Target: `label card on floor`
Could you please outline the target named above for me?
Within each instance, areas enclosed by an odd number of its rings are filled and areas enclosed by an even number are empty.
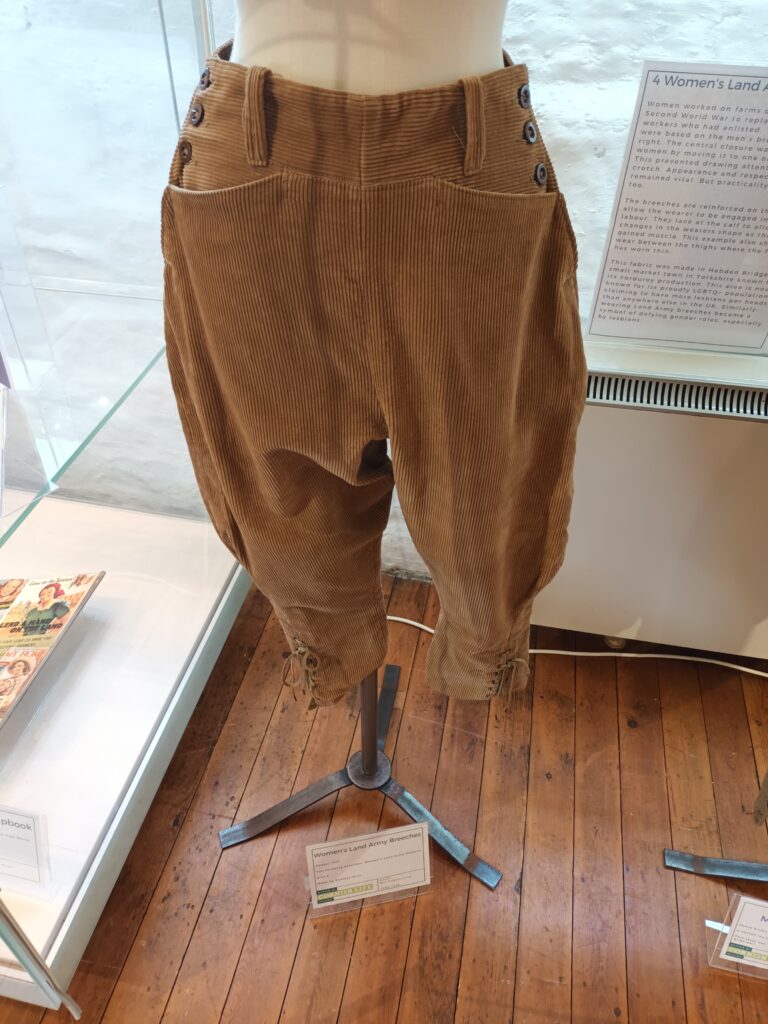
[[[768,902],[759,900],[746,896],[741,896],[731,921],[728,938],[720,951],[720,957],[723,959],[760,968],[768,972]]]
[[[423,822],[339,840],[306,846],[312,904],[315,908],[357,900],[373,895],[387,893],[428,883],[430,879],[428,824]]]

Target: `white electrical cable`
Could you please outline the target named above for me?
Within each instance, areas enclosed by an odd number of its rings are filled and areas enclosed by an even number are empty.
[[[578,656],[589,657],[659,658],[709,663],[767,678],[768,672],[762,671],[744,666],[716,659],[697,657],[686,655],[676,655],[663,652],[627,652],[605,651],[598,652],[548,649],[530,648],[530,654],[558,654],[570,657]],[[397,616],[387,615],[387,619],[411,625],[430,633],[434,634],[434,629],[422,623]]]

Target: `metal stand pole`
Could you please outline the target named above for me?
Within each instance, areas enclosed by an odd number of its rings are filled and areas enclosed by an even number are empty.
[[[384,749],[400,673],[400,666],[386,665],[380,694],[377,701],[377,671],[370,673],[361,683],[361,750],[352,755],[346,767],[324,777],[254,817],[220,830],[219,835],[222,849],[253,838],[328,795],[351,784],[363,789],[379,789],[398,804],[415,822],[427,822],[429,836],[468,872],[488,887],[494,890],[503,874],[477,856],[453,834],[391,776],[391,762]]]
[[[361,712],[362,772],[369,777],[375,774],[377,767],[377,700],[378,696],[376,674],[371,673],[361,682]]]

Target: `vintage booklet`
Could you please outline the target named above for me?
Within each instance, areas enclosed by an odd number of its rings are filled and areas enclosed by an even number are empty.
[[[53,578],[0,579],[0,728],[30,685],[48,656],[105,575],[104,570],[100,572]]]

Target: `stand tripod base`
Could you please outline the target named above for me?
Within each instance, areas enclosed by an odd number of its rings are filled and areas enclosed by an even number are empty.
[[[459,864],[487,887],[495,889],[503,874],[477,856],[453,834],[423,805],[391,776],[391,761],[384,752],[384,748],[399,678],[400,666],[386,665],[381,692],[377,702],[377,672],[373,672],[361,682],[361,719],[362,749],[353,755],[345,767],[318,780],[304,789],[252,818],[219,831],[222,849],[253,838],[299,811],[350,784],[362,789],[379,790],[389,797],[416,822],[427,822],[429,835]]]
[[[377,762],[375,771],[370,775],[363,770],[363,762],[362,751],[359,751],[350,758],[346,768],[347,773],[352,784],[364,789],[379,789],[391,778],[391,762],[388,756],[382,752],[378,752]]]

